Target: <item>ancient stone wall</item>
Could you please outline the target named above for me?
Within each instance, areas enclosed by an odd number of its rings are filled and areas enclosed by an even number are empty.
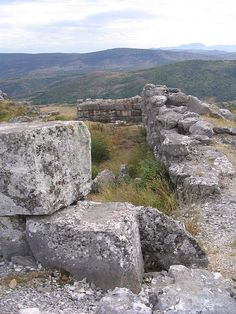
[[[157,159],[161,159],[165,164],[169,172],[172,181],[180,193],[184,193],[189,198],[199,198],[201,199],[214,193],[219,193],[223,181],[234,176],[235,170],[230,162],[224,154],[211,145],[215,134],[221,133],[236,134],[235,129],[229,128],[219,128],[215,127],[210,123],[202,120],[201,116],[206,115],[226,119],[221,110],[214,106],[205,103],[193,96],[184,94],[180,90],[157,85],[147,84],[143,91],[141,104],[144,124],[147,130],[147,140]]]
[[[136,95],[135,97],[122,99],[103,99],[89,100],[78,104],[77,108],[78,116],[78,120],[85,120],[101,122],[106,123],[113,123],[117,121],[120,121],[137,123],[142,121],[142,117],[140,105],[141,97]]]

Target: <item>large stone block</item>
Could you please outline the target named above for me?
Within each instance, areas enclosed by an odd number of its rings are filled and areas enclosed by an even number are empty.
[[[73,274],[75,278],[82,279],[86,277],[89,282],[92,282],[103,289],[113,289],[116,287],[126,287],[135,292],[140,291],[143,272],[143,266],[138,223],[135,211],[128,204],[118,203],[105,203],[79,202],[77,206],[72,206],[53,214],[49,217],[36,217],[28,218],[27,223],[27,238],[35,258],[45,266],[62,268]]]
[[[78,200],[89,192],[91,183],[91,175],[90,136],[86,126],[81,122],[49,122],[47,123],[32,123],[0,124],[0,131],[0,216],[23,215],[40,215],[52,213],[63,207],[65,207]]]

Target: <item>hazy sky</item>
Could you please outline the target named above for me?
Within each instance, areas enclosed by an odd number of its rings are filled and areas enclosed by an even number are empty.
[[[208,45],[221,44],[236,44],[236,0],[49,0],[0,0],[0,52],[85,52],[117,47],[127,47],[148,48],[179,45],[185,43],[200,42]]]

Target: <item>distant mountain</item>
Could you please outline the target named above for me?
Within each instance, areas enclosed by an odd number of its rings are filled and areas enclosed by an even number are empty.
[[[18,100],[31,100],[37,104],[58,103],[67,102],[74,103],[77,98],[92,97],[112,97],[116,98],[135,95],[140,92],[144,84],[148,82],[166,84],[183,88],[200,96],[214,96],[218,99],[229,100],[234,96],[233,86],[226,94],[227,87],[222,90],[221,84],[225,85],[225,81],[230,86],[234,79],[234,67],[236,61],[212,62],[205,62],[197,60],[236,60],[236,53],[204,51],[199,52],[159,50],[120,48],[91,53],[79,54],[66,54],[62,53],[52,54],[0,54],[0,89],[6,91],[9,96]],[[227,78],[223,80],[224,74]]]
[[[199,52],[203,50],[204,51],[216,51],[221,52],[219,51],[226,52],[230,52],[228,53],[235,52],[236,52],[236,45],[219,45],[207,46],[201,43],[192,43],[190,44],[185,44],[175,47],[165,47],[161,49],[166,50],[178,50],[195,51]]]

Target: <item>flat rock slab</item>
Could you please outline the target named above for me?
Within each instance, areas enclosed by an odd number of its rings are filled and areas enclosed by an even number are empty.
[[[215,314],[221,314],[223,313],[232,314],[236,313],[236,302],[231,295],[233,294],[232,286],[229,281],[225,280],[219,273],[210,272],[206,270],[196,269],[189,269],[181,265],[176,265],[171,267],[167,274],[161,273],[157,274],[156,278],[152,282],[151,289],[156,295],[156,304],[154,304],[154,309],[157,313],[186,314],[196,314],[200,313]]]
[[[88,281],[93,283],[105,290],[117,287],[126,287],[130,289],[134,292],[138,292],[141,286],[143,271],[143,266],[138,223],[136,215],[128,205],[120,203],[105,203],[79,202],[77,206],[72,206],[66,209],[60,211],[48,217],[38,217],[28,218],[26,231],[29,244],[36,259],[41,262],[44,266],[55,267],[64,269],[73,274],[76,279],[82,279],[86,277]]]
[[[91,169],[90,136],[86,126],[81,122],[50,122],[46,123],[30,123],[0,124],[0,216],[25,215],[42,215],[52,213],[63,207],[65,207],[80,199],[89,192],[91,183]]]

